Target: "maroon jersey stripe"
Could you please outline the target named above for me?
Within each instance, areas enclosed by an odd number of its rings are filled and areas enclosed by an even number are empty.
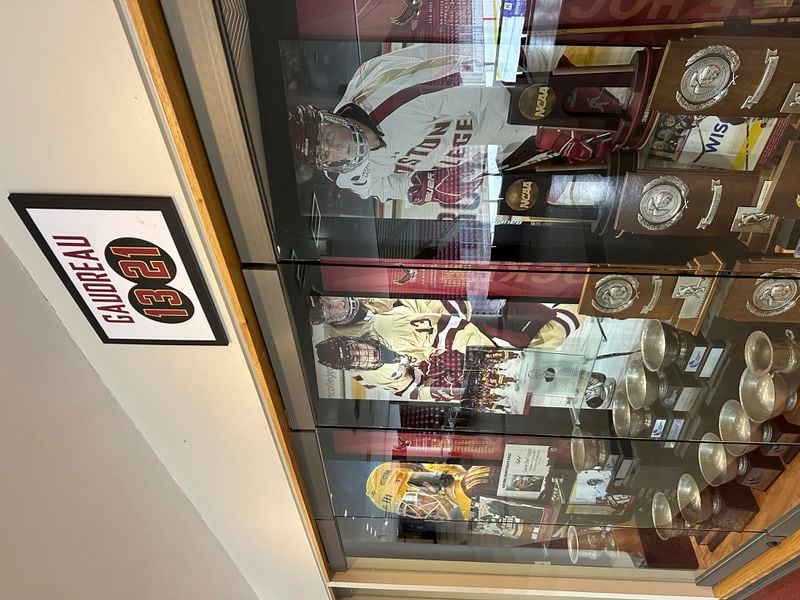
[[[459,73],[454,73],[438,79],[408,87],[400,90],[385,100],[370,113],[370,117],[378,124],[393,112],[401,106],[423,95],[439,91],[450,87],[454,87],[461,84],[461,77]]]

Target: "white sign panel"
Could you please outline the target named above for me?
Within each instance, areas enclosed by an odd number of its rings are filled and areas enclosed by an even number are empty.
[[[12,194],[10,200],[42,250],[102,340],[107,343],[186,344],[228,344],[224,330],[173,203],[169,198],[72,196]]]

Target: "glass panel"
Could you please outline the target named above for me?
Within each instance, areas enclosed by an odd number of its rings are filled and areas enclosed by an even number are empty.
[[[331,426],[567,435],[577,426],[587,435],[654,439],[684,455],[687,451],[684,440],[698,440],[711,431],[740,453],[753,444],[769,444],[776,456],[800,440],[800,409],[794,410],[798,382],[791,323],[745,322],[740,319],[764,320],[747,309],[754,293],[782,296],[783,282],[791,288],[795,280],[685,276],[499,271],[437,271],[403,268],[282,266],[318,424]],[[758,404],[775,401],[788,412],[785,417]],[[785,371],[769,377],[769,369]]]
[[[727,459],[727,472],[719,472],[713,488],[702,478],[710,473],[708,465],[701,472],[655,442],[576,438],[568,439],[424,432],[319,429],[319,433],[335,513],[348,556],[490,561],[507,563],[693,569],[703,566],[710,549],[721,545],[732,531],[748,535],[760,530],[749,525],[759,506],[752,491],[740,483],[750,476],[747,466],[733,462],[721,444],[704,445],[701,451]],[[697,454],[700,444],[690,443],[692,454]]]
[[[758,114],[697,115],[693,109],[677,113],[656,77],[659,67],[671,62],[663,47],[545,44],[428,43],[308,40],[280,40],[273,54],[260,59],[282,65],[282,87],[272,80],[261,88],[263,111],[278,104],[288,109],[288,138],[277,137],[270,124],[268,155],[280,154],[284,165],[291,153],[294,168],[270,174],[277,190],[272,199],[281,216],[276,235],[282,260],[330,260],[339,263],[418,261],[427,265],[517,263],[638,264],[680,269],[693,257],[714,251],[727,262],[786,249],[795,250],[800,233],[785,222],[785,235],[770,239],[780,225],[774,215],[792,216],[786,210],[766,211],[775,179],[768,171],[787,150],[793,135],[790,120],[775,107]],[[783,55],[800,50],[784,39]],[[743,41],[740,53],[754,52]]]

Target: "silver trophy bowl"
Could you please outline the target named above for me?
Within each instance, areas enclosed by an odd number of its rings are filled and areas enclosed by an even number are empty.
[[[608,440],[589,438],[584,438],[582,430],[576,425],[572,431],[570,444],[572,464],[575,472],[579,472],[604,466],[610,454],[610,445]]]
[[[602,527],[583,527],[579,529],[571,525],[567,531],[567,547],[569,559],[574,564],[578,564],[581,560],[596,562],[602,559],[613,560],[618,553],[615,537]]]
[[[738,460],[726,451],[719,437],[712,433],[706,433],[698,447],[698,458],[699,466],[702,476],[709,485],[717,487],[733,480],[737,477],[739,465]]]
[[[657,320],[651,319],[646,321],[642,331],[640,343],[643,363],[649,371],[656,371],[671,364],[689,349],[685,341],[685,335],[674,328]]]
[[[651,507],[651,514],[654,527],[659,538],[665,541],[683,534],[686,527],[684,519],[674,513],[667,497],[663,492],[657,491],[653,497]]]
[[[721,509],[721,495],[712,487],[705,486],[701,491],[699,484],[691,474],[683,474],[679,479],[677,490],[677,499],[680,512],[686,523],[693,525],[706,521],[713,515],[719,513]]]
[[[646,406],[640,409],[635,409],[630,405],[624,390],[624,386],[620,386],[617,392],[614,396],[612,404],[612,419],[615,432],[619,437],[637,437],[650,430],[653,423],[653,415],[651,409]]]
[[[739,388],[739,397],[745,412],[750,420],[756,423],[762,423],[781,414],[786,410],[791,411],[795,406],[797,398],[796,393],[790,393],[788,385],[783,376],[779,373],[758,375],[746,368],[740,377]]]
[[[787,373],[795,371],[800,365],[794,343],[789,340],[776,342],[772,341],[764,331],[756,330],[749,335],[745,343],[744,351],[745,361],[749,370],[757,376],[764,375],[771,372]]]
[[[726,451],[734,456],[741,456],[756,449],[756,444],[763,441],[763,434],[761,424],[751,422],[740,402],[736,400],[729,400],[723,404],[719,417],[719,429],[721,439],[725,442],[736,442],[724,444]]]
[[[624,379],[625,392],[632,408],[637,409],[652,405],[660,398],[666,397],[668,390],[668,385],[666,379],[662,373],[649,371],[641,359],[635,359],[630,361],[625,372]]]

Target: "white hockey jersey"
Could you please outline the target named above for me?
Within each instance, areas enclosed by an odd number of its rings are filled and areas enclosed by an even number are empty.
[[[338,175],[336,182],[340,188],[350,189],[362,198],[376,197],[381,201],[407,199],[412,173],[457,166],[492,145],[499,146],[498,158],[506,157],[537,132],[536,126],[507,124],[510,94],[502,85],[466,84],[467,73],[482,73],[484,65],[474,59],[472,45],[417,44],[368,60],[356,71],[334,112],[344,116],[366,120],[382,136],[383,146],[370,151],[369,158],[355,170]],[[549,70],[561,55],[552,48],[539,53],[527,51],[530,70]]]
[[[358,383],[368,388],[380,387],[400,397],[418,400],[445,400],[441,390],[432,389],[427,374],[417,366],[439,355],[453,350],[465,355],[469,347],[498,348],[518,348],[501,337],[490,337],[471,321],[472,309],[470,302],[459,300],[423,300],[406,299],[398,300],[389,310],[376,314],[364,324],[360,334],[380,340],[387,347],[402,355],[405,359],[402,364],[387,364],[376,370],[366,371],[355,370],[350,373]],[[555,310],[554,318],[540,326],[527,345],[532,348],[554,348],[560,346],[568,336],[586,318],[577,314],[577,305],[564,305]],[[573,316],[565,319],[567,313]]]

